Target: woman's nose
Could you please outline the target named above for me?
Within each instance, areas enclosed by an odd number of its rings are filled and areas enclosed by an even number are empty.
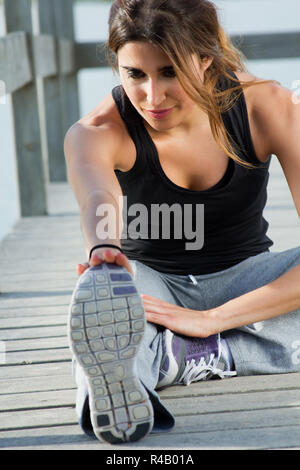
[[[163,87],[156,81],[152,80],[149,80],[147,84],[146,92],[147,96],[147,103],[154,109],[158,107],[165,99],[165,91]]]

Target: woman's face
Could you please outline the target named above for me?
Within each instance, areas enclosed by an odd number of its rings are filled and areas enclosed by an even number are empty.
[[[170,61],[165,53],[158,47],[145,42],[139,41],[126,43],[118,52],[118,64],[121,81],[124,89],[129,99],[138,112],[151,127],[158,131],[165,131],[180,127],[189,126],[194,118],[203,113],[197,105],[186,93],[180,85]],[[199,68],[199,79],[203,80],[204,71],[209,65]]]

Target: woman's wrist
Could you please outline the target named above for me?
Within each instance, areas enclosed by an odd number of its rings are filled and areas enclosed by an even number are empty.
[[[207,311],[209,320],[211,327],[211,335],[214,334],[221,333],[221,332],[226,330],[224,319],[224,317],[220,308],[218,306],[217,308],[211,309]]]

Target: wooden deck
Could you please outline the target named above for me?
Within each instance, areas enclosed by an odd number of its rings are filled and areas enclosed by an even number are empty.
[[[161,392],[161,397],[177,417],[175,429],[166,434],[153,434],[138,443],[120,446],[107,445],[86,437],[78,426],[74,407],[76,390],[71,368],[71,358],[66,335],[66,324],[69,300],[77,278],[76,263],[85,260],[77,208],[70,190],[66,184],[53,184],[49,186],[48,197],[50,217],[22,218],[0,246],[0,447],[7,449],[74,449],[78,450],[95,449],[257,449],[300,449],[300,374],[245,377],[237,377],[220,381],[203,382],[186,387],[174,387]],[[269,233],[275,242],[274,250],[281,250],[299,245],[299,221],[279,166],[275,161],[272,166],[268,206],[265,212],[272,226]]]

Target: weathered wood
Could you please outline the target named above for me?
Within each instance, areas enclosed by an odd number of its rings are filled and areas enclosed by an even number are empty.
[[[60,66],[59,40],[56,35],[57,35],[54,10],[54,3],[46,0],[39,0],[37,5],[38,7],[38,17],[40,33],[52,36],[54,39],[54,46],[56,65],[56,75],[51,77],[46,77],[43,82],[45,105],[45,121],[47,140],[48,165],[49,181],[66,181],[66,169],[63,148],[63,138],[62,101],[60,84],[59,80]]]
[[[58,316],[50,316],[44,315],[29,317],[31,316],[27,316],[23,318],[19,317],[18,319],[12,318],[5,318],[5,312],[4,315],[0,315],[0,333],[1,331],[5,340],[5,332],[12,328],[12,329],[16,329],[21,330],[28,327],[31,328],[36,328],[41,326],[62,325],[66,325],[66,319],[62,315]]]
[[[244,53],[248,60],[258,60],[288,58],[300,58],[300,32],[285,32],[287,33],[259,34],[235,35],[231,36],[233,43]]]
[[[47,338],[22,339],[17,339],[10,341],[5,341],[6,349],[6,353],[13,352],[23,351],[22,352],[32,351],[36,353],[42,350],[49,350],[63,348],[69,348],[68,340],[66,335],[62,336]]]
[[[38,105],[37,90],[35,80],[15,92],[12,96],[14,124],[16,143],[18,176],[21,216],[30,216],[45,215],[47,212],[47,204],[45,186],[45,177],[42,156],[41,138]],[[28,40],[31,41],[32,30],[30,0],[14,0],[14,2],[5,0],[5,16],[7,32],[23,31],[29,34]],[[32,62],[32,55],[30,59]]]
[[[77,74],[74,66],[75,62],[74,55],[74,32],[73,9],[74,0],[64,0],[64,3],[59,0],[53,0],[54,8],[54,13],[56,29],[56,35],[59,39],[60,43],[59,52],[60,56],[59,57],[60,68],[59,73],[60,93],[62,106],[62,131],[64,136],[67,131],[79,118],[80,113],[79,110],[78,85]],[[57,181],[53,176],[51,181]]]
[[[73,73],[75,69],[74,48],[74,42],[70,40],[66,39],[59,39],[58,43],[59,49],[59,69],[61,74],[64,75],[72,74]]]
[[[94,439],[83,436],[78,425],[61,426],[32,429],[5,432],[0,444],[1,448],[5,446],[7,450],[99,450],[108,450],[110,456],[127,451],[127,455],[139,455],[134,450],[147,450],[142,458],[150,462],[150,454],[155,455],[159,458],[160,452],[168,454],[169,449],[178,455],[182,455],[181,449],[186,450],[186,455],[192,455],[195,467],[203,462],[203,455],[202,450],[225,450],[282,449],[287,448],[300,449],[298,445],[299,439],[299,432],[295,431],[289,434],[289,427],[270,428],[261,428],[257,433],[255,429],[249,430],[234,430],[228,433],[219,431],[178,434],[169,433],[163,436],[161,434],[151,435],[144,441],[129,444],[115,445],[105,444]],[[100,462],[105,464],[106,460],[100,452]]]
[[[30,55],[28,47],[28,40],[26,32],[13,32],[15,33],[10,33],[0,39],[0,79],[5,83],[6,93],[12,93],[17,90],[32,82],[33,79],[32,66],[30,59]]]
[[[54,409],[36,409],[14,412],[10,411],[1,413],[0,428],[1,432],[12,429],[33,428],[45,426],[45,425],[49,427],[54,425],[67,424],[75,424],[77,422],[73,404],[66,407],[57,407]],[[74,391],[72,394],[74,400]]]
[[[0,381],[0,401],[3,396],[8,395],[13,395],[17,393],[21,393],[25,394],[29,392],[51,391],[54,392],[58,390],[68,389],[72,389],[76,388],[75,378],[71,374],[71,369],[69,366],[69,374],[62,377],[61,375],[55,375],[37,376],[33,378],[29,379],[26,377],[11,378],[7,381],[4,376]]]
[[[186,398],[175,398],[163,400],[163,403],[177,416],[199,415],[218,412],[239,411],[262,409],[293,407],[300,407],[300,389],[295,389],[297,390],[271,391],[256,392],[237,394],[223,394],[219,400],[212,394],[196,402],[195,398],[191,400],[187,400]]]
[[[4,396],[1,397],[1,411],[6,411],[25,410],[35,410],[43,408],[46,409],[57,407],[57,408],[68,407],[73,408],[75,402],[76,390],[74,389],[68,389],[52,391],[43,391],[23,393],[16,393]],[[3,422],[2,425],[7,426]],[[1,430],[1,423],[0,428]]]
[[[6,353],[5,362],[6,360],[5,366],[28,364],[38,364],[42,363],[64,361],[73,359],[71,353],[68,347],[54,349],[56,348],[49,348],[46,350],[33,350],[25,351],[27,350]]]
[[[261,34],[231,35],[230,37],[234,45],[239,48],[248,60],[290,58],[300,58],[300,32],[285,33]],[[83,42],[75,44],[76,68],[78,70],[88,68],[109,67],[105,52],[105,42]]]
[[[39,378],[45,376],[47,377],[52,376],[61,376],[63,381],[65,376],[70,377],[72,373],[72,366],[71,361],[67,361],[63,362],[58,362],[38,364],[25,365],[9,366],[0,366],[0,388],[2,395],[5,385],[5,381],[12,379],[25,378],[34,382],[35,378]]]
[[[57,74],[57,66],[56,47],[55,40],[54,36],[44,34],[33,36],[33,47],[35,70],[35,75],[44,78],[54,76]]]
[[[24,449],[29,449],[33,446],[40,448],[46,445],[57,449],[61,446],[69,445],[76,450],[76,444],[82,445],[84,443],[95,444],[95,442],[83,434],[77,424],[75,425],[66,425],[37,428],[25,429],[9,431],[3,432],[0,436],[0,448],[13,449],[18,449],[22,447]],[[99,446],[97,448],[99,451]]]
[[[159,392],[162,399],[180,398],[203,397],[211,395],[234,394],[241,394],[245,393],[270,391],[279,389],[282,390],[286,390],[300,389],[300,373],[290,373],[292,374],[257,375],[254,381],[252,376],[235,377],[233,380],[208,381],[199,383],[195,383],[188,386],[179,386],[169,387],[166,389]]]
[[[78,425],[56,426],[6,431],[0,441],[0,447],[10,450],[16,449],[31,450],[108,450],[110,456],[117,451],[131,451],[142,449],[147,449],[142,458],[150,460],[149,454],[160,456],[160,451],[167,453],[173,449],[175,454],[182,455],[181,449],[186,448],[186,455],[192,455],[195,466],[203,462],[203,455],[202,450],[220,450],[239,449],[233,445],[238,441],[240,450],[261,448],[263,441],[268,443],[267,449],[283,449],[291,444],[295,450],[300,448],[297,444],[297,437],[299,440],[299,434],[289,436],[287,432],[289,428],[262,428],[257,436],[254,429],[248,432],[234,430],[228,433],[215,431],[201,433],[201,425],[198,433],[188,433],[193,441],[184,446],[179,442],[180,436],[169,433],[163,436],[161,434],[148,436],[146,444],[145,441],[117,446],[108,445],[83,435]],[[98,453],[101,462],[105,463],[105,457]],[[161,444],[163,437],[165,445]]]
[[[50,338],[60,336],[65,336],[65,330],[62,334],[62,325],[57,326],[56,324],[52,326],[32,328],[23,328],[21,332],[17,329],[11,329],[5,331],[5,339],[0,336],[0,341],[8,341],[15,340],[26,339],[45,338],[43,337]],[[0,377],[1,375],[1,369],[0,371]]]
[[[75,66],[77,71],[84,69],[100,67],[108,67],[108,63],[106,57],[105,51],[105,47],[103,42],[94,42],[88,43],[82,42],[75,44],[75,52],[76,64]]]

